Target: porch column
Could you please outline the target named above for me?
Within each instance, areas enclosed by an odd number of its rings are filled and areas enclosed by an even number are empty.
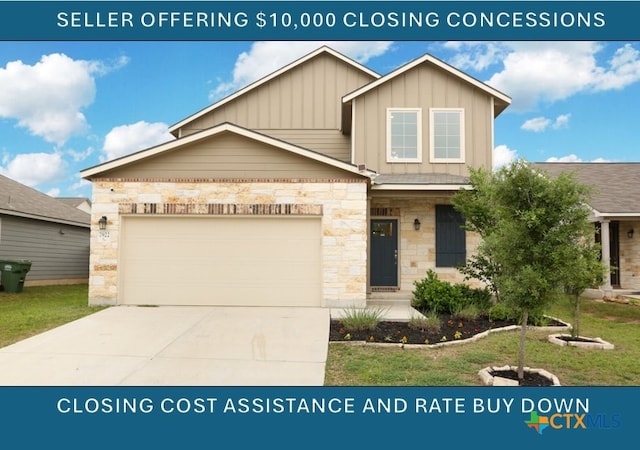
[[[604,282],[601,288],[604,292],[605,295],[611,295],[613,290],[611,285],[610,250],[610,237],[609,220],[601,220],[600,222],[601,228],[600,233],[601,231],[601,247],[602,259],[605,269]]]

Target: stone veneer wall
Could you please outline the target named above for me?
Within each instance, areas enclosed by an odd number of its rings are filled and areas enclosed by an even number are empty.
[[[214,216],[222,213],[245,214],[303,214],[322,215],[323,273],[323,300],[326,307],[366,306],[367,218],[367,185],[366,180],[262,180],[173,180],[99,179],[93,181],[93,194],[89,294],[89,303],[93,305],[118,305],[118,257],[121,214],[208,214]],[[102,215],[108,218],[107,231],[99,232],[97,224]],[[264,206],[276,204],[284,207]],[[219,205],[232,205],[228,209]]]
[[[640,221],[620,221],[619,226],[620,269],[620,281],[622,289],[627,289],[640,290]],[[628,238],[627,234],[630,229],[634,229],[634,233],[632,239]]]
[[[395,214],[399,220],[400,236],[399,234],[400,290],[404,292],[411,292],[414,288],[414,281],[425,278],[427,270],[431,269],[435,271],[440,279],[456,283],[465,281],[463,275],[455,268],[435,267],[435,206],[439,204],[450,204],[450,197],[446,196],[438,197],[421,197],[404,198],[372,198],[371,203],[372,216],[378,210],[386,209],[388,213]],[[467,232],[466,236],[467,252],[467,257],[473,253],[480,240],[479,235]],[[422,224],[419,231],[414,230],[414,221],[417,217]],[[469,285],[480,286],[479,282],[470,281]]]

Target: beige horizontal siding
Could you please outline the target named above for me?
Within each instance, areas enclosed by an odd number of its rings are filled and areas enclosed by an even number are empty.
[[[326,178],[356,178],[357,176],[346,172],[275,147],[260,143],[256,141],[229,133],[222,133],[211,138],[143,161],[118,168],[103,174],[106,178],[143,178],[172,179],[176,178],[193,179],[197,178],[220,179],[283,178],[311,179]]]
[[[345,135],[338,130],[334,129],[313,129],[309,130],[305,129],[273,129],[271,130],[254,130],[259,132],[284,141],[331,157],[346,162],[350,163],[351,154],[350,137]]]

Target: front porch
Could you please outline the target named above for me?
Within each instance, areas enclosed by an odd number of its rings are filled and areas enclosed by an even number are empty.
[[[603,296],[611,297],[618,294],[632,294],[636,291],[640,291],[640,220],[636,217],[626,217],[607,216],[596,218],[596,242],[609,242],[609,245],[602,245],[602,258],[608,265],[610,276],[605,278],[605,282],[599,289]]]
[[[410,300],[414,286],[414,282],[424,278],[428,270],[434,270],[441,279],[455,283],[464,282],[464,276],[456,269],[457,265],[466,261],[467,257],[474,252],[480,240],[479,236],[474,233],[465,232],[461,227],[465,222],[450,204],[455,191],[437,191],[431,192],[415,191],[413,192],[376,192],[369,200],[368,280],[367,293],[372,301],[376,297],[394,298],[395,293]]]

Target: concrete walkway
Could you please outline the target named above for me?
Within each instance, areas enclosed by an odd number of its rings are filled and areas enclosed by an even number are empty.
[[[323,386],[328,344],[330,310],[321,308],[239,307],[123,307],[110,308],[9,346],[0,349],[0,385],[7,386]]]

